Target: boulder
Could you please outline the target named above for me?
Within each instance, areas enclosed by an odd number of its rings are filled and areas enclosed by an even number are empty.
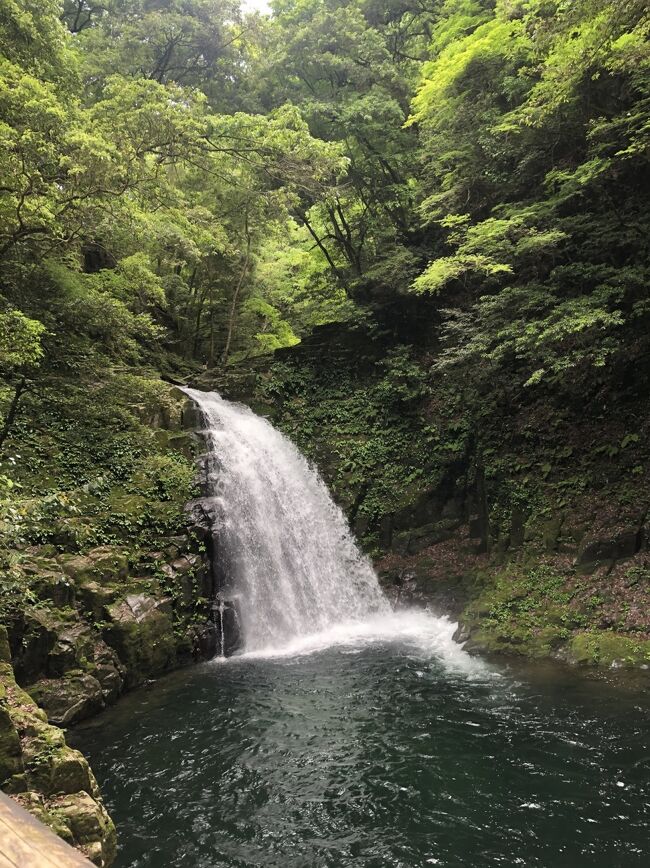
[[[22,751],[18,734],[13,724],[9,713],[6,707],[6,688],[0,684],[0,782],[22,773],[23,769],[22,756]]]
[[[42,609],[34,608],[25,613],[21,624],[16,626],[15,635],[11,636],[14,669],[17,680],[21,683],[28,683],[34,680],[47,670],[48,657],[56,644],[61,626],[61,620],[52,613]]]
[[[52,802],[52,806],[69,830],[73,845],[82,851],[92,863],[102,868],[108,866],[114,861],[116,853],[116,830],[104,806],[84,791],[61,797]]]
[[[107,587],[92,579],[86,579],[79,587],[77,593],[81,607],[96,621],[102,621],[108,619],[108,608],[116,601],[118,594],[117,590],[111,587]]]
[[[90,628],[82,622],[73,622],[63,626],[58,633],[57,640],[48,655],[45,673],[48,677],[53,678],[61,677],[67,672],[74,669],[85,668],[88,660],[93,658],[94,642]]]
[[[11,663],[11,651],[9,641],[9,637],[7,629],[4,625],[0,625],[0,663]]]
[[[451,538],[454,532],[459,526],[459,521],[455,519],[445,519],[438,522],[418,527],[405,532],[393,535],[392,548],[399,555],[410,555],[417,554],[432,546],[437,545]]]
[[[159,599],[143,594],[132,594],[109,607],[109,625],[105,631],[104,637],[107,644],[116,651],[121,662],[125,668],[125,683],[128,688],[142,683],[148,677],[168,669],[174,663],[176,646],[173,627],[171,602],[168,598]]]
[[[623,529],[606,537],[594,537],[589,535],[582,541],[576,561],[576,565],[582,567],[602,564],[632,557],[641,549],[643,543],[642,532],[636,527]]]
[[[35,704],[31,697],[16,684],[11,666],[5,662],[0,662],[0,786],[25,808],[50,827],[63,839],[76,846],[100,868],[108,868],[115,855],[115,828],[102,803],[97,783],[84,756],[66,745],[63,731],[47,723],[45,715]],[[0,628],[0,653],[2,649],[2,632]]]
[[[97,640],[93,650],[93,663],[90,669],[91,673],[99,682],[106,705],[114,703],[122,692],[124,684],[124,670],[115,651],[108,646],[103,640]]]
[[[55,560],[48,558],[35,558],[21,564],[22,571],[28,577],[33,592],[39,600],[46,601],[56,608],[62,608],[74,605],[75,599],[75,590],[74,585],[69,578],[62,571],[60,566]]]
[[[101,684],[98,679],[88,674],[77,674],[55,679],[44,679],[29,687],[28,691],[31,696],[46,713],[49,721],[57,726],[67,726],[91,716],[104,708],[104,697]]]
[[[64,572],[77,584],[82,584],[89,581],[96,581],[102,584],[113,582],[126,578],[128,574],[128,556],[124,550],[114,546],[102,546],[92,550],[85,555],[61,555],[59,561]]]

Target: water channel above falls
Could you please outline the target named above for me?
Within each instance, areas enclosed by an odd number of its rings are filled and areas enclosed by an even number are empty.
[[[523,866],[624,868],[647,865],[650,852],[650,702],[639,692],[588,680],[552,666],[516,671],[466,663],[422,621],[411,624],[411,634],[388,642],[368,630],[347,643],[293,656],[235,658],[175,673],[150,688],[126,697],[119,705],[74,734],[74,741],[89,757],[119,830],[119,868],[216,868],[220,866],[374,866]]]
[[[206,446],[202,508],[214,526],[219,573],[216,581],[221,617],[226,605],[237,625],[238,654],[177,673],[123,699],[115,708],[70,735],[90,759],[119,832],[118,868],[226,868],[233,866],[412,868],[416,866],[599,866],[615,868],[650,864],[650,702],[643,690],[616,688],[562,669],[543,667],[517,671],[473,660],[452,639],[454,624],[426,613],[390,612],[369,562],[361,555],[324,483],[291,443],[258,416],[213,394],[187,392],[200,405]]]

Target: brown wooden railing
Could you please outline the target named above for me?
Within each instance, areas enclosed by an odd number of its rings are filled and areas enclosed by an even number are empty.
[[[48,828],[0,791],[0,868],[92,868],[92,864],[83,855],[56,836]]]

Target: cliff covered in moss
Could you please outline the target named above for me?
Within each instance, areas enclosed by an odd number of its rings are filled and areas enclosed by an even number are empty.
[[[0,619],[3,639],[2,702],[3,735],[0,750],[0,786],[101,866],[111,864],[115,849],[115,832],[101,803],[96,783],[83,757],[65,746],[63,728],[90,717],[117,701],[121,694],[168,670],[214,655],[217,640],[210,613],[214,591],[211,564],[206,552],[207,531],[185,511],[195,492],[195,439],[183,426],[184,396],[152,375],[106,371],[89,382],[54,376],[26,393],[12,432],[12,483],[0,513],[1,552]]]
[[[436,355],[435,331],[421,333],[419,345],[396,343],[393,330],[327,327],[295,348],[277,353],[275,363],[222,379],[222,388],[255,402],[256,409],[267,413],[319,466],[367,551],[374,557],[387,591],[399,604],[426,604],[461,621],[459,636],[471,648],[604,666],[643,667],[650,665],[650,541],[648,484],[650,419],[647,376],[639,366],[631,379],[623,366],[615,385],[577,378],[567,389],[512,395],[485,393],[479,414],[474,403],[467,403],[454,381],[430,376]]]

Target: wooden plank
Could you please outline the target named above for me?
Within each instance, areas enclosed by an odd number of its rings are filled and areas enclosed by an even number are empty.
[[[59,838],[48,828],[33,816],[4,794],[0,792],[0,861],[0,868],[61,868],[91,868],[92,864],[78,851]]]

